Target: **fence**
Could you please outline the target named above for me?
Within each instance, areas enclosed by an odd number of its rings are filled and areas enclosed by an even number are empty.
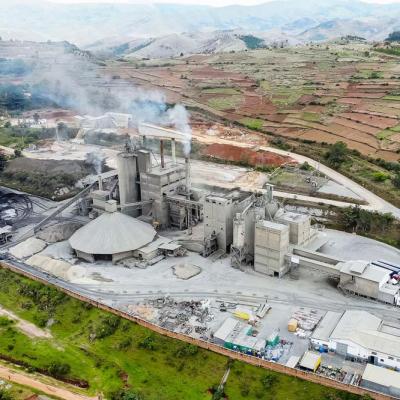
[[[199,339],[180,333],[174,332],[120,310],[114,308],[101,303],[70,290],[62,287],[55,286],[61,291],[77,299],[90,304],[100,309],[110,312],[123,318],[134,322],[159,334],[191,344],[195,345],[201,348],[218,353],[232,359],[244,362],[259,367],[288,375],[339,390],[350,392],[361,396],[368,395],[377,400],[393,400],[393,397],[356,386],[348,385],[332,379],[312,373],[289,367],[227,349],[213,343]],[[0,267],[7,269],[47,285],[52,285],[45,280],[15,266],[0,260]]]

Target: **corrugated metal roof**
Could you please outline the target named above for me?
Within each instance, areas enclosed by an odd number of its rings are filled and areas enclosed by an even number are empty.
[[[336,266],[340,267],[340,272],[346,274],[350,275],[359,276],[364,279],[379,283],[383,283],[386,279],[388,280],[390,276],[390,271],[380,267],[371,264],[365,261],[349,261],[345,262],[341,262]],[[363,263],[369,264],[363,268]]]
[[[146,245],[154,239],[156,232],[151,225],[129,216],[118,212],[104,213],[97,218],[81,228],[73,234],[69,240],[71,247],[76,250],[89,254],[115,254],[135,250]]]
[[[236,326],[241,323],[239,321],[232,318],[227,318],[219,328],[214,334],[214,338],[220,339],[221,340],[226,341],[226,340]]]
[[[392,387],[400,389],[400,373],[389,369],[373,365],[374,364],[368,364],[362,376],[362,380],[364,380],[378,384],[387,387]]]
[[[332,333],[331,339],[338,341],[343,340],[350,341],[357,345],[369,350],[378,352],[393,356],[400,357],[400,337],[384,332],[380,330],[382,322],[381,319],[365,311],[349,310],[344,313],[343,316]]]
[[[329,340],[330,337],[334,329],[335,329],[343,314],[338,312],[328,311],[326,314],[317,326],[315,330],[312,335],[312,338],[322,340]]]
[[[314,371],[317,369],[321,361],[321,356],[319,353],[315,353],[310,351],[307,351],[303,356],[301,360],[299,365],[304,368]]]

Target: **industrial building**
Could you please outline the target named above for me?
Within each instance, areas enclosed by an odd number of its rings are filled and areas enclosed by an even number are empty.
[[[151,225],[117,211],[115,206],[114,210],[110,210],[104,213],[81,228],[74,233],[69,240],[70,245],[75,250],[77,256],[89,262],[93,262],[97,260],[110,260],[114,263],[125,258],[133,256],[133,252],[147,245],[155,239],[156,232]]]
[[[311,336],[310,341],[313,347],[327,351],[331,351],[348,359],[355,360],[389,368],[400,369],[400,326],[386,323],[381,319],[365,311],[349,310],[343,313],[328,311]]]
[[[233,318],[227,318],[213,335],[213,341],[221,346],[234,350],[250,354],[256,354],[265,349],[266,344],[266,340],[258,338],[252,335],[253,331],[253,327],[249,324],[240,321]]]
[[[398,372],[370,364],[368,364],[363,374],[360,386],[374,391],[383,393],[396,398],[400,398],[400,373]]]

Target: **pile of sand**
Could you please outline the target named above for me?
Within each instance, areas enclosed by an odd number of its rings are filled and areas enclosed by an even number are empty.
[[[72,282],[83,283],[97,283],[95,280],[87,276],[87,268],[77,265],[72,265],[67,262],[62,260],[58,260],[46,255],[42,254],[35,254],[26,261],[27,264],[40,269],[53,275],[61,279]]]
[[[53,243],[57,242],[64,241],[70,238],[75,231],[82,227],[82,224],[78,222],[65,222],[49,226],[38,232],[36,236],[41,239],[49,243]]]
[[[40,269],[58,277],[67,280],[68,278],[68,273],[71,267],[69,263],[61,260],[57,260],[45,255],[37,254],[29,258],[26,262],[29,265]]]
[[[181,279],[187,280],[197,275],[201,272],[201,268],[195,265],[182,263],[183,264],[178,264],[172,267],[174,275]]]
[[[24,258],[29,257],[41,251],[46,247],[46,243],[42,240],[38,239],[34,237],[32,237],[24,241],[9,249],[9,253],[13,256],[19,259],[23,259]]]

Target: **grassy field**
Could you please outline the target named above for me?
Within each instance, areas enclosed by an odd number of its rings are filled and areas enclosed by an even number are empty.
[[[249,128],[257,130],[262,128],[264,121],[260,119],[250,118],[244,118],[239,121],[239,122]]]
[[[211,107],[217,110],[224,111],[222,110],[234,109],[239,106],[239,105],[241,101],[241,97],[237,95],[231,95],[233,96],[225,97],[217,97],[209,99],[207,103]]]
[[[0,327],[0,356],[11,357],[19,362],[23,362],[28,370],[40,370],[60,374],[64,378],[86,380],[89,385],[87,393],[92,395],[101,392],[109,398],[117,398],[111,395],[120,389],[133,391],[143,399],[165,400],[174,399],[211,399],[210,390],[220,382],[228,363],[228,358],[156,334],[140,326],[89,306],[41,284],[29,280],[6,270],[0,268],[0,304],[25,319],[33,322],[40,326],[49,325],[53,339],[29,339],[11,324],[3,323]],[[235,361],[225,389],[229,399],[275,399],[296,400],[300,399],[315,400],[327,399],[336,400],[344,399],[351,400],[359,397],[327,388],[291,377],[271,372]]]

